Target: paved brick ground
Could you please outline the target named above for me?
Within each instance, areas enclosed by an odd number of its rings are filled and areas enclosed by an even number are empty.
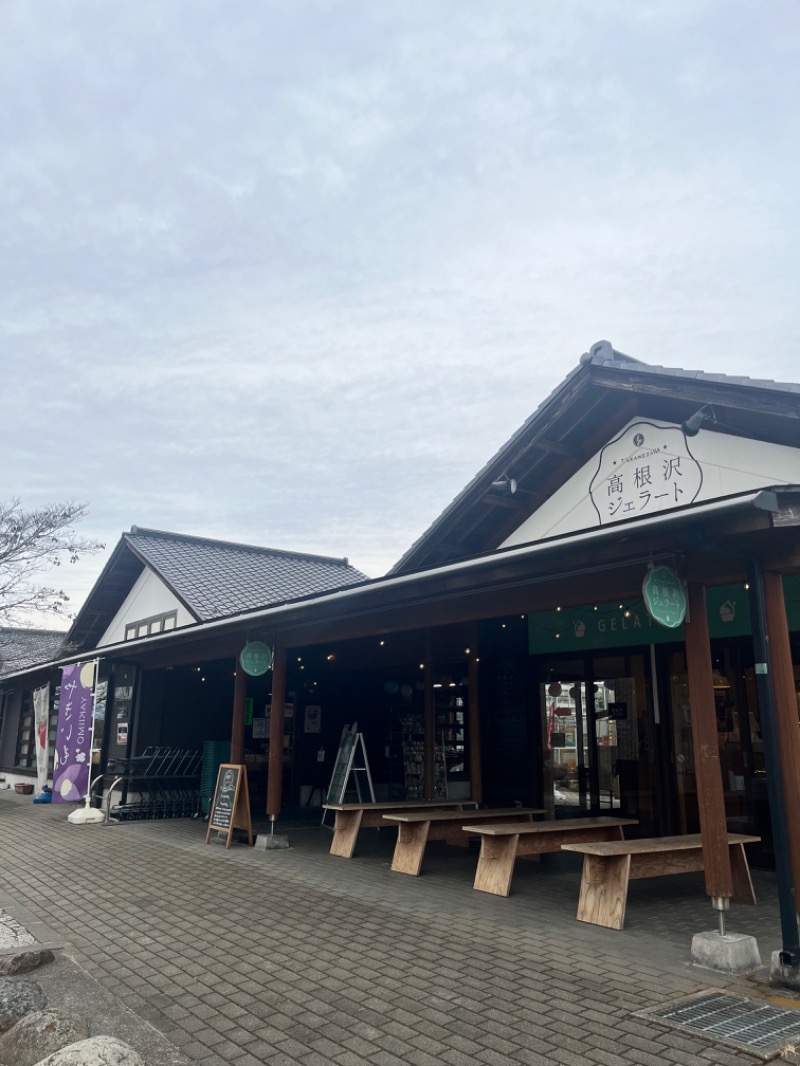
[[[288,1066],[461,1066],[465,1063],[584,1066],[660,1066],[671,1063],[741,1066],[757,1061],[748,1054],[665,1028],[635,1014],[700,989],[718,987],[761,998],[772,994],[763,979],[732,979],[687,965],[691,934],[715,926],[699,874],[632,883],[626,930],[618,934],[575,921],[580,858],[555,855],[538,864],[521,863],[509,900],[473,892],[475,853],[431,844],[420,879],[391,873],[392,833],[362,832],[356,859],[349,861],[329,856],[330,832],[311,824],[289,830],[291,849],[271,852],[204,842],[205,827],[195,820],[78,827],[66,824],[67,808],[34,807],[28,799],[0,793],[0,907],[38,920],[62,940],[93,975],[198,1063]],[[763,959],[776,947],[779,928],[771,875],[755,872],[760,907],[734,909],[731,929],[757,934]]]

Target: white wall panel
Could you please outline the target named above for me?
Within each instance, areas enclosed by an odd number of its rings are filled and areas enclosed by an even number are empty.
[[[701,429],[697,436],[688,438],[688,449],[702,472],[702,483],[693,501],[698,503],[751,490],[787,484],[800,484],[800,449],[745,439]],[[533,542],[549,537],[592,528],[615,521],[635,517],[635,513],[620,513],[601,522],[589,489],[601,468],[600,451],[528,518],[501,545],[510,546]],[[632,426],[643,423],[683,436],[679,426],[635,417],[615,439],[622,437]],[[665,510],[682,505],[690,500],[671,501],[658,509]]]
[[[177,627],[195,622],[194,618],[156,574],[146,567],[131,590],[117,614],[99,642],[99,647],[125,640],[125,625],[177,609]]]

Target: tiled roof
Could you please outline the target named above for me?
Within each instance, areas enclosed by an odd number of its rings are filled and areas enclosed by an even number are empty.
[[[581,358],[581,365],[588,363],[594,366],[621,368],[645,375],[653,375],[673,377],[677,379],[719,383],[728,385],[762,389],[786,393],[800,394],[800,384],[795,383],[777,382],[771,379],[757,379],[741,375],[731,375],[646,364],[622,353],[612,349],[610,345],[601,347],[605,342],[599,342]]]
[[[66,632],[37,629],[9,628],[0,628],[0,675],[52,660],[56,657],[67,636]]]
[[[608,341],[599,341],[581,357],[580,362],[538,406],[522,425],[496,453],[389,570],[390,575],[404,572],[424,564],[425,554],[438,538],[445,538],[462,516],[463,508],[468,507],[476,495],[484,492],[486,486],[492,479],[502,475],[509,457],[514,456],[550,413],[565,404],[581,381],[590,381],[593,369],[615,372],[627,377],[635,389],[637,377],[645,387],[649,378],[674,379],[677,386],[681,382],[690,382],[698,386],[722,386],[733,394],[742,389],[774,393],[772,399],[789,396],[800,397],[800,384],[651,365],[614,349]],[[770,403],[770,397],[764,395],[764,404]]]
[[[134,527],[122,537],[130,548],[167,583],[199,620],[204,621],[240,612],[294,600],[367,581],[366,575],[342,559],[257,547]]]

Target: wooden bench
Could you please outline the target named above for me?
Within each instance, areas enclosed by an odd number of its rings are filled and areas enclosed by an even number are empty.
[[[360,828],[379,827],[387,825],[382,819],[385,813],[398,812],[409,810],[447,810],[460,811],[465,806],[474,805],[473,801],[423,800],[412,800],[377,803],[367,802],[357,802],[323,805],[325,810],[335,811],[335,822],[330,854],[350,859],[354,852],[357,837]]]
[[[702,870],[704,867],[701,834],[592,844],[568,843],[562,849],[583,853],[584,861],[577,916],[579,920],[618,930],[623,929],[628,887],[630,879],[670,875]],[[743,844],[759,841],[760,837],[728,833],[728,841],[733,887],[732,902],[754,905],[756,901]]]
[[[567,842],[610,841],[623,840],[623,826],[637,824],[635,820],[617,817],[596,816],[552,821],[537,822],[523,826],[512,824],[476,825],[465,819],[464,832],[479,835],[481,839],[481,849],[473,888],[477,890],[502,896],[509,895],[516,857],[528,857],[560,851],[562,846]]]
[[[464,829],[465,824],[480,821],[484,823],[505,822],[530,823],[534,814],[544,814],[545,810],[515,807],[503,809],[486,809],[466,811],[451,811],[435,810],[385,814],[384,821],[398,824],[398,835],[391,870],[415,876],[419,875],[426,845],[429,840],[437,840],[460,846],[468,846],[469,838]]]

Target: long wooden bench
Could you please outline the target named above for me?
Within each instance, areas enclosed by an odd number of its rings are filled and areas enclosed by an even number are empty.
[[[515,807],[503,809],[486,809],[466,811],[421,811],[385,814],[382,820],[398,825],[398,835],[391,869],[395,871],[415,876],[419,875],[426,845],[429,840],[443,841],[460,846],[468,846],[469,838],[464,831],[465,824],[480,821],[484,824],[495,822],[505,822],[530,823],[534,815],[543,814],[545,810]]]
[[[704,866],[700,833],[680,836],[591,844],[571,843],[563,845],[563,849],[583,853],[584,859],[577,916],[579,920],[618,930],[624,926],[628,886],[630,879],[670,875],[702,870]],[[744,848],[745,844],[759,841],[760,837],[738,834],[727,834],[733,886],[732,902],[753,905],[756,901]]]
[[[473,805],[472,801],[424,800],[411,800],[388,802],[355,802],[335,804],[324,804],[324,809],[335,811],[335,822],[330,854],[350,859],[354,852],[359,829],[364,828],[387,826],[382,817],[385,813],[400,812],[411,810],[446,810],[461,811],[463,807]]]
[[[523,826],[512,824],[478,825],[465,820],[464,831],[481,837],[481,849],[473,888],[477,890],[502,896],[509,895],[516,857],[528,857],[560,851],[563,845],[570,842],[613,841],[623,839],[623,826],[637,824],[635,820],[618,817],[595,816],[533,823]]]

